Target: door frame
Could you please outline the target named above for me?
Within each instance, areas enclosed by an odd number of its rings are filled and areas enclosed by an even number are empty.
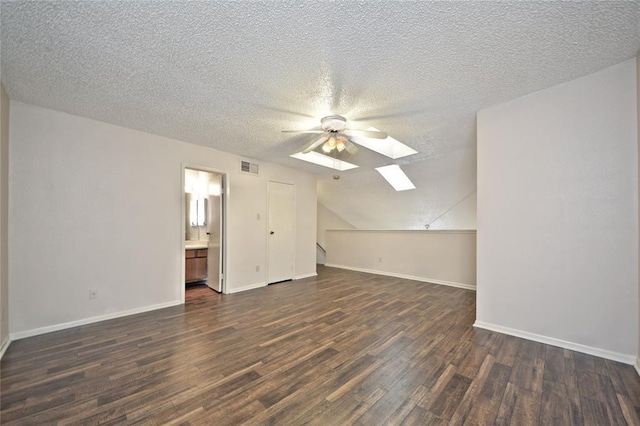
[[[267,240],[266,249],[266,268],[265,281],[267,285],[269,285],[270,261],[270,240],[269,235],[270,229],[269,228],[271,210],[270,207],[270,183],[274,183],[291,185],[293,192],[293,226],[294,232],[292,244],[292,262],[293,268],[291,276],[291,280],[295,280],[296,262],[296,255],[297,223],[297,207],[296,186],[294,183],[277,180],[268,179],[266,183],[267,187],[267,209],[266,234],[265,236]]]
[[[185,304],[185,293],[186,289],[185,280],[185,248],[186,250],[185,237],[186,209],[185,196],[185,170],[187,169],[218,174],[222,176],[221,190],[222,188],[221,199],[221,220],[222,224],[221,245],[221,252],[220,273],[222,274],[221,293],[227,294],[227,198],[229,183],[229,177],[228,172],[211,167],[186,163],[181,163],[181,180],[181,192],[180,232],[179,232],[181,251],[181,263],[180,276],[178,284],[181,304]]]

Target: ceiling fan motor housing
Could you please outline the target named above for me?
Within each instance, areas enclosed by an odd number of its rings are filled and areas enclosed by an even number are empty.
[[[333,133],[337,133],[344,130],[346,127],[346,118],[338,115],[331,115],[333,116],[328,116],[321,119],[321,125],[322,129],[328,132]]]

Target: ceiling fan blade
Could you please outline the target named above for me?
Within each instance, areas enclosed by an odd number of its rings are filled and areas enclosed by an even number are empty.
[[[380,131],[364,130],[358,130],[348,129],[344,131],[345,135],[349,136],[362,137],[378,139],[385,139],[389,136],[385,133]]]
[[[325,133],[324,130],[284,130],[281,132],[286,133],[301,133],[316,134],[320,134]]]
[[[323,136],[317,140],[310,145],[301,152],[304,154],[309,153],[315,149],[319,146],[323,144],[328,140],[329,136]]]

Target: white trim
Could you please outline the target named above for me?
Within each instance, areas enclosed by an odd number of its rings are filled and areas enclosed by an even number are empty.
[[[400,278],[435,284],[460,288],[468,290],[475,291],[476,287],[475,285],[439,280],[422,277],[408,275],[376,270],[333,264],[326,263],[325,266],[356,271]]]
[[[317,272],[313,272],[311,273],[299,275],[296,275],[294,278],[294,280],[297,280],[306,278],[315,277],[318,275]]]
[[[0,359],[2,359],[2,358],[9,346],[11,342],[11,338],[7,338],[0,348]]]
[[[229,294],[237,293],[241,292],[258,288],[264,287],[268,286],[266,282],[259,282],[261,283],[257,283],[237,288],[235,288],[227,289]]]
[[[636,361],[634,366],[636,371],[640,377],[640,355],[637,359],[636,357]]]
[[[14,333],[10,336],[12,341],[52,332],[103,321],[156,310],[176,306],[182,304],[180,300],[174,300],[176,301],[167,302],[124,311],[116,312],[65,323]]]
[[[510,328],[475,320],[473,326],[476,327],[538,342],[571,350],[596,356],[628,364],[633,365],[636,360],[634,356],[623,354],[589,346],[554,338]]]

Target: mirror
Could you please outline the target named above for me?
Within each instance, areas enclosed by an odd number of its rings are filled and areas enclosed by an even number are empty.
[[[186,209],[185,220],[185,241],[200,241],[207,240],[207,223],[206,219],[208,210],[208,199],[199,196],[199,194],[187,193],[185,195],[185,205]]]

